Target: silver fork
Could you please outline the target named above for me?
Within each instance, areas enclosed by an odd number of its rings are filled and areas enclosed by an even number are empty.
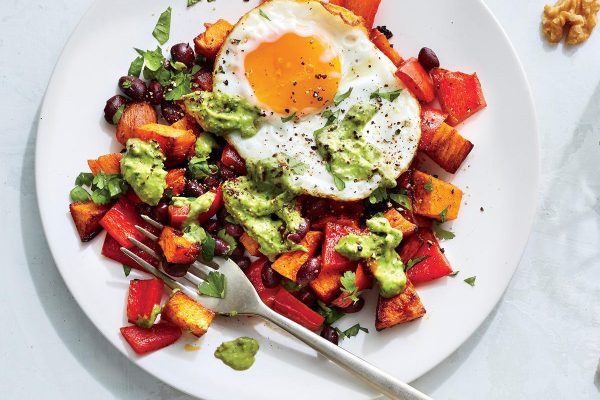
[[[275,324],[343,368],[349,371],[386,396],[394,400],[426,400],[431,398],[405,383],[400,381],[362,359],[325,339],[295,322],[273,311],[263,303],[254,288],[241,269],[233,261],[220,258],[215,258],[212,262],[202,263],[198,261],[194,262],[184,277],[180,280],[176,280],[161,271],[126,248],[122,247],[121,251],[153,275],[161,279],[172,289],[179,289],[206,307],[221,315],[229,316],[238,315],[258,316]],[[223,299],[204,296],[200,297],[196,289],[191,289],[188,284],[195,288],[208,277],[209,272],[217,270],[226,277],[225,294]],[[160,261],[162,257],[147,245],[130,236],[129,240],[140,249]],[[149,239],[156,242],[159,238],[142,227],[136,225],[136,229]],[[163,225],[146,216],[141,217],[156,228],[162,229]]]

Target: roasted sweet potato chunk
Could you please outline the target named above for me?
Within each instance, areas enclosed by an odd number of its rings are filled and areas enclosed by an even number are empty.
[[[205,56],[210,60],[214,60],[216,56],[233,27],[230,23],[222,19],[220,19],[212,24],[208,23],[204,23],[206,30],[194,39],[195,48],[196,54]]]
[[[167,125],[153,123],[143,125],[136,128],[134,132],[135,137],[146,141],[155,140],[159,145],[166,158],[166,166],[172,166],[177,165],[183,162],[194,150],[196,138],[192,130],[177,129]]]
[[[403,292],[391,298],[384,298],[379,295],[376,314],[376,321],[375,325],[377,330],[380,331],[386,328],[422,317],[426,312],[424,307],[412,283],[407,280],[407,284]]]
[[[472,143],[460,135],[458,131],[446,123],[442,123],[431,138],[428,148],[425,152],[428,156],[445,170],[451,173],[455,173],[468,155],[474,147]]]
[[[111,153],[106,155],[101,156],[94,160],[88,160],[88,165],[93,175],[97,175],[99,172],[103,172],[107,174],[120,174],[120,162],[122,158],[123,154],[121,153]]]
[[[171,263],[180,264],[190,264],[196,260],[199,254],[200,248],[197,243],[192,243],[185,238],[182,232],[167,226],[162,231],[158,242],[162,250],[166,260]]]
[[[283,276],[295,282],[299,270],[305,262],[317,252],[319,248],[323,234],[322,232],[314,231],[309,231],[300,243],[304,247],[308,250],[306,251],[294,251],[282,254],[272,265],[273,269]]]
[[[161,316],[171,322],[183,330],[188,330],[197,337],[200,337],[206,333],[215,316],[214,312],[204,307],[182,292],[176,291],[170,298],[163,307]]]
[[[398,210],[394,209],[390,209],[384,213],[384,217],[389,221],[391,226],[396,229],[402,231],[403,237],[408,237],[417,230],[417,226],[413,223],[405,218]]]
[[[97,235],[102,230],[102,226],[98,223],[111,207],[111,205],[99,205],[90,200],[90,201],[71,203],[69,209],[77,230],[80,236],[81,241],[85,242],[89,241]]]
[[[258,257],[261,255],[259,248],[260,246],[258,242],[251,237],[246,233],[244,231],[244,234],[240,237],[240,241],[248,253],[253,256]]]
[[[185,168],[180,168],[178,169],[173,169],[168,171],[165,178],[167,186],[167,189],[171,190],[172,196],[180,196],[184,192],[186,183],[185,176]]]
[[[341,284],[340,279],[343,273],[336,271],[327,271],[321,270],[321,272],[317,278],[310,282],[310,286],[313,290],[319,299],[325,303],[329,303],[335,298],[339,295]]]
[[[400,55],[393,47],[385,35],[377,29],[375,28],[371,30],[370,37],[371,41],[375,44],[380,51],[382,51],[398,68],[404,61]]]
[[[459,188],[449,183],[443,181],[421,171],[415,171],[413,175],[413,213],[440,221],[452,220],[457,218],[463,193]]]
[[[125,107],[116,129],[116,137],[120,144],[125,145],[128,139],[135,137],[134,134],[134,129],[145,124],[153,123],[157,123],[157,114],[155,109],[149,102],[142,102],[140,103],[132,103]]]

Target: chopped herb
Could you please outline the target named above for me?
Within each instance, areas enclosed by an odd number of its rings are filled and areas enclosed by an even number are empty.
[[[144,59],[141,55],[137,57],[132,61],[128,70],[128,75],[136,77],[139,77],[142,71],[144,63]]]
[[[128,189],[128,185],[120,174],[107,174],[103,172],[99,172],[96,176],[88,173],[80,173],[76,179],[76,187],[70,193],[72,201],[82,201],[89,200],[90,193],[82,187],[85,186],[90,187],[91,196],[91,200],[98,204],[106,204],[125,193]]]
[[[259,11],[260,16],[261,16],[266,19],[270,21],[272,20],[267,16],[269,15],[266,15],[262,9],[260,10]]]
[[[450,240],[454,238],[455,234],[442,228],[440,223],[437,221],[433,221],[432,224],[432,228],[435,234],[439,239],[444,240]]]
[[[212,297],[219,298],[224,298],[225,292],[225,275],[222,274],[216,271],[210,271],[207,280],[198,285],[198,290],[200,294]]]
[[[461,271],[456,270],[458,271],[455,271],[449,274],[450,277],[456,277],[459,273]]]
[[[187,66],[183,63],[179,61],[171,61],[171,65],[175,70],[179,71],[183,71],[187,69]]]
[[[386,189],[380,187],[371,193],[371,194],[368,199],[369,203],[372,204],[376,204],[384,201],[388,199],[388,194]]]
[[[291,172],[297,175],[301,175],[302,174],[307,170],[307,166],[304,162],[297,160],[290,160],[288,167]]]
[[[340,109],[333,111],[332,110],[328,110],[324,111],[321,115],[322,117],[327,119],[327,121],[325,127],[326,127],[333,124],[333,123],[337,123],[340,113]]]
[[[338,190],[344,190],[345,188],[345,184],[344,180],[339,177],[340,176],[336,174],[331,170],[331,166],[328,164],[327,163],[326,170],[332,175],[334,182],[334,184]]]
[[[127,79],[125,80],[124,80],[121,86],[123,89],[127,89],[131,88],[132,84],[133,83],[129,80]]]
[[[122,265],[125,277],[127,277],[129,276],[132,269],[130,266],[123,264]]]
[[[352,337],[358,335],[359,332],[362,331],[366,333],[370,333],[368,329],[361,326],[357,323],[346,330],[344,331],[339,330],[341,329],[335,328],[338,334],[340,339],[343,339]]]
[[[424,255],[426,256],[419,257],[415,259],[410,259],[406,265],[405,267],[405,271],[407,271],[414,267],[414,266],[428,258],[429,258],[429,255]]]
[[[202,253],[202,259],[205,261],[210,261],[213,259],[214,255],[215,248],[216,242],[214,238],[211,235],[207,234],[205,239],[204,240],[201,245]]]
[[[92,173],[82,172],[77,177],[75,181],[75,185],[79,186],[83,186],[83,185],[87,186],[91,186],[94,177]]]
[[[225,229],[220,229],[217,234],[218,237],[225,241],[229,245],[229,249],[227,253],[226,252],[226,256],[230,256],[237,247],[237,244],[235,238],[234,238],[225,231]]]
[[[319,309],[316,311],[325,318],[325,322],[327,325],[331,325],[345,315],[342,311],[334,307],[330,308],[326,304],[319,300],[317,302]]]
[[[161,45],[165,44],[168,40],[170,35],[171,15],[171,11],[173,10],[169,7],[160,15],[152,34]]]
[[[281,283],[281,284],[284,288],[290,292],[294,292],[299,290],[303,288],[303,286],[289,279],[285,278],[284,278]]]
[[[401,189],[400,193],[390,193],[389,196],[391,200],[398,204],[405,209],[410,210],[412,210],[412,206],[411,201],[405,189]]]
[[[448,213],[448,207],[445,207],[439,214],[439,216],[442,224],[443,223],[446,221],[447,211]]]
[[[372,93],[370,96],[371,99],[376,98],[381,98],[385,99],[389,101],[393,101],[401,95],[402,89],[397,90],[388,92],[380,92],[378,89],[377,91]]]
[[[91,197],[88,191],[82,187],[80,186],[75,186],[71,191],[69,195],[72,202],[82,202],[87,201],[91,199]]]
[[[432,178],[430,177],[427,183],[423,185],[423,187],[426,191],[432,193],[434,189],[433,190],[433,185]]]
[[[185,95],[191,93],[191,80],[192,76],[183,72],[179,72],[178,74],[174,76],[171,82],[172,86],[172,89],[167,91],[165,95],[165,100],[170,101],[179,100]]]
[[[296,112],[293,113],[286,117],[282,117],[281,120],[284,123],[291,121],[296,115]]]
[[[464,278],[464,282],[470,285],[471,286],[475,286],[476,276],[472,276],[465,279]]]
[[[190,7],[200,2],[202,0],[187,0],[187,7]]]
[[[196,64],[194,64],[191,71],[191,74],[194,75],[199,72],[202,68],[202,67]]]
[[[334,97],[334,104],[337,106],[347,98],[349,97],[353,89],[354,88],[349,88],[345,93],[339,94]]]
[[[163,55],[162,50],[159,46],[154,50],[150,50],[144,51],[139,49],[135,49],[144,59],[145,64],[145,68],[153,72],[157,72],[163,65],[165,59]]]
[[[341,289],[343,293],[346,293],[346,298],[352,300],[355,304],[359,300],[359,296],[361,293],[356,286],[356,277],[355,273],[351,271],[346,271],[340,279],[340,282],[342,285]]]

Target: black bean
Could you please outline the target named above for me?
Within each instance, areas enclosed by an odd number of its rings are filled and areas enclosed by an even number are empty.
[[[319,258],[315,257],[311,257],[302,265],[298,271],[296,280],[298,284],[303,285],[307,284],[313,280],[317,278],[321,270],[321,262]]]
[[[332,327],[328,325],[322,329],[320,336],[337,345],[339,341],[339,336],[336,330]]]
[[[113,124],[113,120],[114,116],[119,108],[127,104],[127,99],[120,95],[115,95],[107,100],[104,109],[104,118],[108,123]]]
[[[202,91],[211,91],[213,86],[212,75],[211,71],[203,68],[192,76],[192,89],[195,91],[199,90]]]
[[[351,301],[351,304],[348,306],[340,309],[345,313],[354,313],[358,312],[364,307],[365,301],[362,297],[359,297],[358,301],[356,302]]]
[[[227,233],[232,236],[232,237],[237,238],[241,237],[244,233],[244,232],[243,228],[239,225],[228,223],[226,223],[224,228],[225,228],[226,233]]]
[[[163,268],[164,272],[173,277],[183,277],[187,272],[190,266],[190,265],[181,264],[167,263],[163,263]]]
[[[140,79],[133,76],[124,76],[119,79],[119,87],[122,92],[133,100],[136,101],[145,101],[148,94],[148,90],[145,82]]]
[[[219,171],[220,175],[223,180],[229,180],[233,179],[237,177],[237,174],[231,169],[227,167],[220,163],[218,164],[219,168]]]
[[[156,80],[152,80],[148,85],[148,99],[150,103],[154,105],[158,105],[162,103],[164,99],[164,89],[162,85]]]
[[[438,58],[436,54],[431,48],[423,47],[420,51],[418,57],[418,61],[423,67],[426,71],[430,71],[431,69],[439,67],[440,63]]]
[[[186,43],[179,43],[171,47],[170,51],[171,55],[173,61],[180,62],[186,65],[188,68],[193,66],[195,59],[195,55],[193,49]]]
[[[164,202],[160,202],[154,209],[152,215],[153,218],[157,221],[163,224],[168,224],[169,220],[168,203]]]
[[[299,243],[306,235],[308,231],[310,226],[310,222],[309,220],[305,218],[296,231],[287,235],[287,239],[295,243]]]
[[[222,225],[218,220],[214,219],[210,219],[204,224],[204,228],[210,233],[215,234],[221,229]]]
[[[304,208],[304,214],[310,221],[314,221],[322,217],[327,211],[328,206],[328,202],[324,199],[312,199],[312,201],[307,201],[307,202]]]
[[[244,248],[241,246],[237,246],[234,250],[231,255],[231,257],[240,257],[244,256]]]
[[[221,208],[218,213],[217,216],[218,220],[223,224],[227,223],[226,222],[226,220],[229,215],[226,209],[225,208]]]
[[[218,237],[215,237],[215,247],[214,251],[216,256],[222,256],[229,252],[230,248],[229,244],[224,240]]]
[[[219,174],[215,174],[209,176],[204,179],[204,185],[206,185],[209,189],[213,189],[217,187],[222,183],[221,178]]]
[[[161,113],[163,118],[170,124],[172,124],[178,121],[184,117],[183,111],[179,105],[173,102],[165,101],[161,103]]]
[[[392,38],[393,37],[393,33],[386,27],[388,26],[377,26],[376,29],[380,31],[388,40]]]
[[[317,298],[313,291],[310,287],[306,286],[292,293],[293,295],[306,305],[311,308],[316,304],[317,300]]]
[[[250,266],[251,262],[249,258],[245,256],[241,256],[235,257],[231,256],[230,258],[243,270],[247,269]]]
[[[272,268],[270,262],[263,267],[261,272],[261,276],[262,280],[264,286],[268,288],[273,288],[279,285],[281,281],[281,275]]]
[[[196,180],[192,179],[188,179],[185,185],[184,194],[188,197],[198,197],[202,195],[207,192],[207,188],[199,182]]]

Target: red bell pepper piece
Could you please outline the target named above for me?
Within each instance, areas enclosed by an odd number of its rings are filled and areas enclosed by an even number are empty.
[[[221,159],[221,163],[226,166],[230,168],[237,173],[243,175],[247,173],[245,161],[239,154],[232,146],[228,144],[224,148],[222,152]]]
[[[142,327],[150,328],[153,325],[157,315],[160,311],[160,306],[163,293],[164,284],[162,280],[158,279],[141,280],[135,279],[130,281],[127,304],[127,313],[128,321]]]
[[[396,75],[408,88],[415,97],[422,102],[429,103],[435,99],[435,92],[433,83],[428,73],[421,65],[416,58],[413,57],[405,61],[397,70]]]
[[[266,257],[262,256],[256,260],[246,269],[245,273],[248,278],[256,290],[259,296],[262,300],[267,306],[272,308],[273,306],[274,299],[278,292],[281,287],[282,286],[278,286],[274,288],[268,288],[264,286],[262,279],[262,270],[269,261]]]
[[[150,328],[142,328],[134,325],[120,328],[121,333],[125,339],[136,353],[140,355],[163,348],[175,342],[181,337],[182,333],[181,329],[169,323],[164,322],[154,325]]]
[[[343,0],[343,6],[353,12],[357,15],[363,17],[365,22],[365,26],[369,31],[372,27],[374,22],[375,16],[378,10],[381,0]]]
[[[343,216],[326,215],[311,223],[310,229],[314,230],[323,231],[327,223],[335,223],[339,225],[347,226],[352,227],[359,230],[359,225],[358,220]]]
[[[147,228],[151,231],[156,230],[143,220],[139,215],[133,203],[132,203],[123,196],[104,216],[99,223],[121,246],[131,249],[135,246],[128,240],[129,236],[137,239],[144,242],[145,238],[134,226],[137,225]]]
[[[223,205],[222,189],[220,186],[210,191],[215,192],[215,199],[208,210],[198,216],[198,222],[202,224],[207,221],[219,212]],[[170,225],[181,230],[181,226],[186,219],[189,212],[189,206],[183,206],[179,207],[171,205],[168,208],[170,219]]]
[[[363,264],[359,264],[356,270],[355,275],[355,281],[356,287],[358,291],[362,291],[371,288],[373,284],[373,280],[371,275],[366,272]],[[332,305],[336,306],[343,309],[351,305],[353,301],[349,297],[348,293],[342,293],[339,297],[332,302]]]
[[[431,229],[420,229],[417,236],[420,236],[421,244],[417,250],[411,255],[409,255],[410,251],[403,248],[400,255],[404,263],[408,263],[409,259],[425,258],[407,271],[407,277],[415,284],[426,282],[446,276],[453,271],[446,257],[442,252],[438,242]]]
[[[102,255],[115,261],[121,264],[123,264],[131,268],[146,272],[143,268],[127,256],[120,250],[121,246],[114,238],[107,234],[105,238],[101,252]],[[149,255],[136,247],[131,249],[131,251],[143,259],[158,268],[158,260]],[[158,245],[154,242],[148,240],[144,243],[156,251],[160,251]]]
[[[419,144],[419,150],[423,151],[427,151],[437,131],[448,116],[448,113],[431,107],[422,107],[421,112],[421,130],[422,132]]]
[[[274,299],[273,308],[274,310],[292,320],[312,331],[316,331],[321,328],[324,322],[324,317],[314,311],[295,297],[282,287],[278,292]]]
[[[357,234],[362,232],[358,229],[333,223],[327,223],[325,227],[325,236],[322,247],[322,272],[341,271],[352,269],[356,262],[350,260],[338,253],[335,248],[340,239],[345,236],[352,233]]]
[[[487,106],[482,90],[480,82],[476,73],[470,75],[460,72],[454,72],[439,68],[435,68],[431,70],[431,74],[438,97],[443,110],[449,113],[448,122],[453,127]]]

